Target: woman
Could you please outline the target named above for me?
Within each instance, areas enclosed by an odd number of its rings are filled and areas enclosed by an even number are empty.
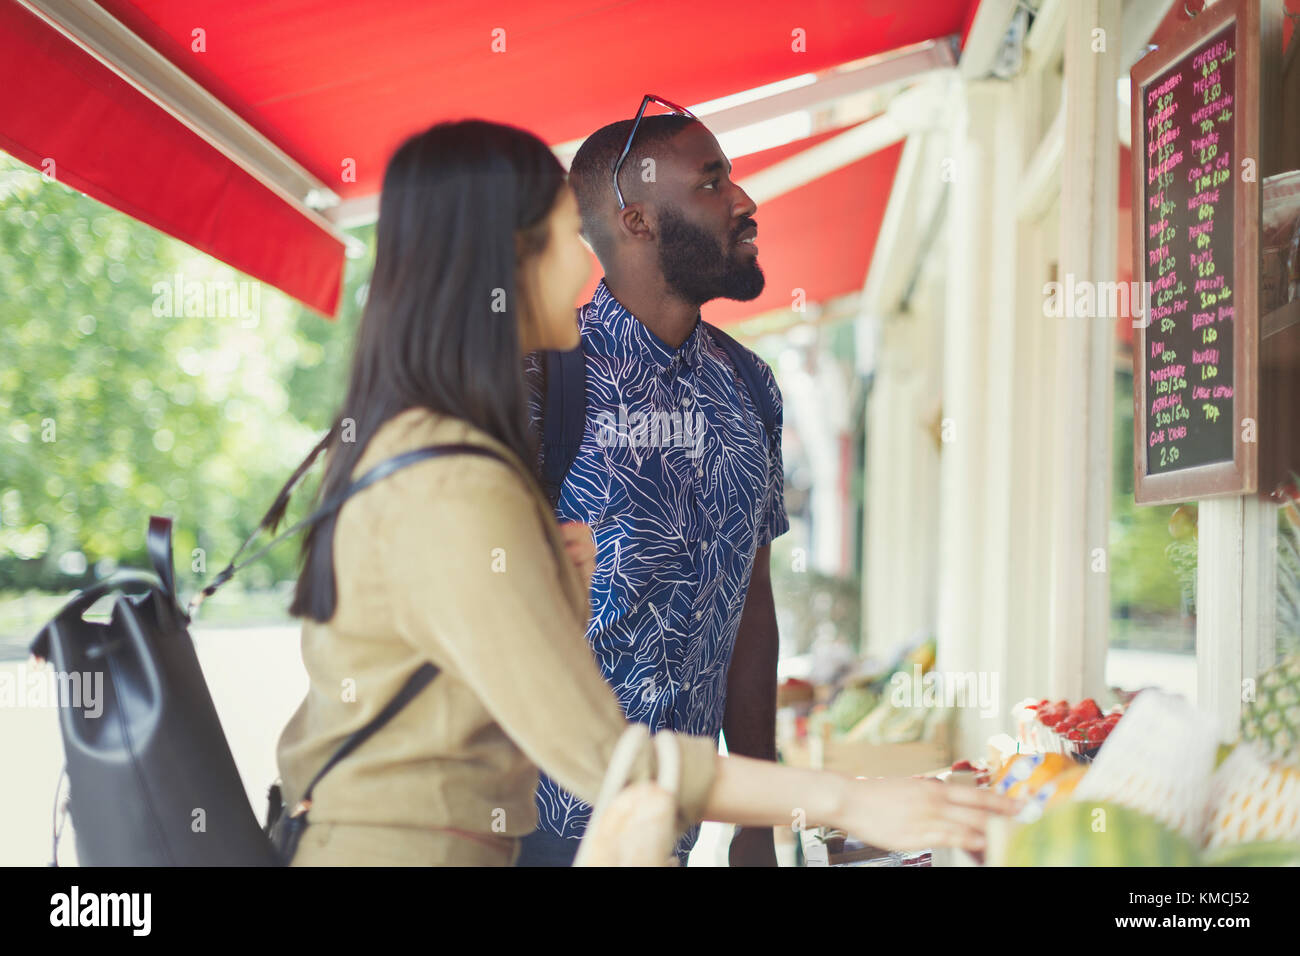
[[[282,734],[277,755],[289,807],[342,741],[380,712],[418,667],[432,661],[439,675],[373,737],[333,768],[314,790],[309,820],[293,864],[509,865],[536,822],[533,795],[540,767],[567,789],[592,803],[626,722],[584,639],[594,547],[583,526],[559,527],[525,463],[536,460],[527,428],[522,356],[532,349],[571,349],[579,343],[574,306],[590,271],[576,201],[550,148],[528,132],[480,121],[440,124],[402,144],[387,167],[381,199],[376,264],[358,336],[348,392],[337,420],[321,494],[330,497],[381,461],[414,448],[450,442],[484,446],[502,457],[447,456],[411,465],[349,499],[334,519],[317,524],[304,542],[302,572],[291,611],[305,618],[301,651],[311,679],[308,695]],[[789,824],[801,810],[809,825],[832,824],[885,847],[954,845],[977,849],[987,814],[1012,810],[1010,802],[986,793],[910,779],[864,781],[717,754],[712,739],[681,735],[681,828],[704,818],[755,826]],[[654,748],[646,748],[633,777],[654,776]]]

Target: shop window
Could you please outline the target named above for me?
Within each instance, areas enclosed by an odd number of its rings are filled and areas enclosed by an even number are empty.
[[[1172,505],[1138,506],[1134,501],[1133,464],[1133,383],[1131,369],[1117,362],[1113,425],[1113,473],[1109,553],[1111,618],[1106,670],[1106,685],[1132,691],[1151,686],[1193,696],[1196,682],[1195,644],[1196,624],[1197,521],[1195,502]]]
[[[1279,508],[1277,534],[1276,571],[1276,602],[1274,659],[1282,659],[1300,653],[1300,491],[1293,482],[1287,489],[1284,501]]]

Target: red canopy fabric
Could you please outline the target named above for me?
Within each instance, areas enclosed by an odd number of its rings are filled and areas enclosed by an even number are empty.
[[[209,0],[100,0],[103,7],[344,199],[375,194],[389,153],[406,135],[441,119],[474,116],[523,126],[553,144],[581,138],[600,126],[632,114],[645,91],[688,105],[968,29],[978,0],[935,0],[903,5],[893,0],[811,0],[794,6],[782,0],[703,4],[679,0],[498,0],[490,5],[473,0],[259,0],[258,4]],[[336,307],[343,252],[334,238],[240,170],[152,103],[11,0],[0,0],[0,145],[30,164],[57,155],[60,179],[279,287],[328,314]],[[771,203],[762,251],[765,267],[784,258],[783,244],[804,237],[803,247],[787,252],[811,298],[814,290],[859,287],[865,267],[855,229],[868,225],[882,197],[839,191],[838,203],[800,197],[826,188],[816,183]],[[815,233],[777,230],[786,204],[835,224]],[[889,190],[884,159],[836,173],[870,189]],[[761,299],[737,310],[752,314],[772,305]]]
[[[344,247],[336,237],[307,218],[78,47],[11,0],[0,1],[0,149],[87,194],[280,289],[328,316],[336,312],[340,293]]]

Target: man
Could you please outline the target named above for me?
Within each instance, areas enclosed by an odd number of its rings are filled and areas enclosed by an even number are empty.
[[[757,263],[755,204],[730,178],[731,166],[712,134],[693,116],[667,115],[640,119],[615,184],[613,171],[633,129],[633,120],[607,125],[586,140],[572,162],[570,177],[582,214],[583,234],[604,268],[604,279],[579,317],[586,376],[586,422],[580,446],[558,493],[557,516],[591,526],[597,549],[588,640],[629,718],[660,728],[716,737],[724,731],[729,752],[774,761],[778,637],[769,572],[770,541],[790,527],[784,508],[779,391],[769,367],[744,349],[753,379],[768,390],[767,410],[776,410],[772,429],[764,426],[760,396],[752,395],[715,335],[700,323],[700,305],[717,298],[754,300],[764,288],[764,276]],[[538,792],[539,830],[524,840],[519,865],[569,865],[590,817],[590,808],[543,775]],[[775,865],[772,829],[740,829],[729,848],[732,865]],[[534,355],[529,362],[535,428],[543,418],[542,362]],[[675,849],[683,866],[699,828],[689,831]]]

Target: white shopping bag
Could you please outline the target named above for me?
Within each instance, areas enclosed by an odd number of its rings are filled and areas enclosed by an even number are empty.
[[[574,866],[677,866],[673,849],[678,835],[676,822],[680,780],[680,751],[672,734],[661,734],[653,736],[658,758],[658,779],[626,785],[631,768],[650,736],[645,724],[633,723],[625,732],[615,749],[589,825],[574,862]]]

